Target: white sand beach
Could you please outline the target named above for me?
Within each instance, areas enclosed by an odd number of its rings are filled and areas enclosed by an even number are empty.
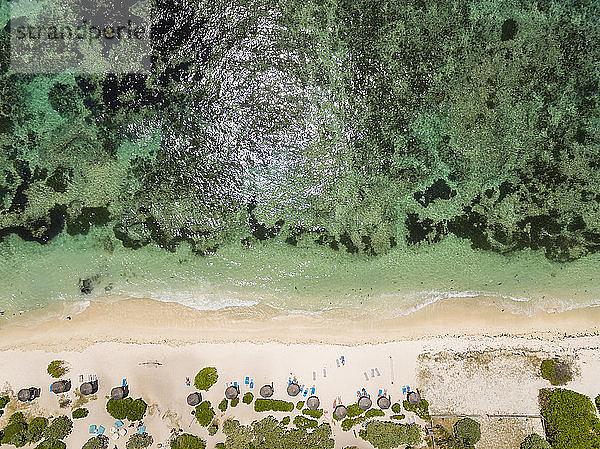
[[[148,415],[142,420],[155,441],[152,447],[167,446],[173,428],[201,436],[210,448],[226,438],[220,431],[211,438],[190,413],[194,409],[186,404],[186,396],[194,391],[193,378],[202,367],[215,366],[219,374],[218,383],[202,396],[211,401],[221,423],[230,416],[247,424],[266,415],[243,403],[222,413],[216,408],[228,383],[237,382],[242,392],[252,391],[256,397],[261,385],[273,383],[276,399],[299,401],[286,395],[289,376],[296,376],[300,384],[314,389],[325,411],[324,420],[332,424],[337,446],[372,447],[341,427],[331,416],[334,401],[339,398],[346,406],[356,402],[358,389],[365,388],[372,398],[385,389],[394,402],[403,400],[402,387],[418,389],[429,402],[432,415],[459,414],[480,415],[485,434],[477,449],[498,447],[494,436],[500,431],[515,434],[503,448],[518,447],[519,438],[534,431],[542,434],[540,419],[505,419],[502,423],[487,415],[500,414],[538,415],[537,392],[550,384],[537,375],[541,359],[558,355],[572,361],[576,375],[568,387],[594,398],[600,391],[600,361],[597,310],[564,312],[550,317],[523,317],[462,303],[440,304],[401,319],[365,322],[329,316],[279,316],[272,310],[247,318],[238,310],[201,312],[175,304],[136,299],[109,302],[94,302],[82,314],[39,321],[22,317],[0,329],[0,376],[3,390],[14,396],[20,388],[34,386],[42,388],[41,397],[25,405],[12,400],[0,422],[1,426],[17,408],[30,416],[68,414],[85,401],[77,392],[80,376],[97,375],[100,387],[98,393],[84,404],[91,415],[76,421],[73,433],[66,439],[67,447],[80,448],[89,437],[89,424],[105,426],[107,435],[114,422],[104,409],[111,389],[127,378],[132,398],[142,397],[149,405]],[[60,396],[73,402],[61,409],[58,396],[48,390],[52,379],[45,371],[49,361],[62,358],[70,364],[71,391]],[[123,449],[128,436],[110,442]],[[253,381],[253,389],[244,383],[247,376]],[[420,421],[410,412],[406,419]],[[192,386],[186,386],[186,376],[192,379]],[[454,328],[448,331],[451,318]]]

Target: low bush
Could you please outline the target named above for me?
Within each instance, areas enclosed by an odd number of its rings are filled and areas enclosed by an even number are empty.
[[[251,392],[247,392],[243,395],[242,402],[246,404],[250,404],[253,401],[254,397],[252,393]]]
[[[53,377],[57,378],[61,377],[68,372],[68,366],[64,360],[54,360],[48,365],[47,370],[48,374]]]
[[[285,416],[282,420],[282,424],[286,426],[290,423],[291,420],[289,416]]]
[[[400,403],[394,403],[391,408],[394,413],[399,414],[400,414],[402,410],[401,405]]]
[[[107,449],[109,441],[108,437],[101,435],[103,436],[98,436],[90,438],[83,446],[82,449]]]
[[[385,416],[385,414],[382,410],[376,409],[371,409],[367,411],[366,410],[365,416],[366,418],[370,418],[377,417]]]
[[[194,384],[197,389],[202,390],[207,390],[216,383],[218,378],[217,369],[214,367],[206,367],[198,372],[195,377]]]
[[[84,418],[88,416],[89,412],[87,409],[83,408],[79,408],[72,411],[72,417],[73,419],[77,419]]]
[[[351,418],[362,415],[365,412],[358,406],[358,402],[347,407],[347,417]]]
[[[532,434],[527,436],[520,446],[520,449],[551,449],[551,445],[547,441],[537,434]]]
[[[300,410],[304,407],[304,401],[298,401],[296,405],[296,407],[299,411]]]
[[[556,386],[560,385],[564,385],[572,379],[572,373],[569,364],[558,359],[548,359],[541,362],[540,370],[542,378],[550,381],[552,385]]]
[[[595,399],[595,403],[596,407],[600,413],[600,395],[598,395]]]
[[[470,418],[463,418],[454,423],[454,434],[457,440],[467,447],[473,447],[480,440],[481,436],[480,424],[476,421]]]
[[[398,420],[402,420],[406,417],[405,416],[404,414],[395,414],[391,416],[391,419]]]
[[[226,447],[225,443],[220,442],[215,445],[215,449],[226,449]]]
[[[347,418],[343,420],[341,426],[343,431],[348,431],[353,427],[358,424],[360,424],[367,420],[365,416],[357,416],[359,417],[351,418]]]
[[[546,422],[546,436],[553,449],[585,449],[600,447],[600,421],[597,416],[592,402],[590,398],[582,394],[569,390],[557,388],[559,389],[541,389],[539,395],[540,411]]]
[[[185,434],[181,434],[171,441],[170,446],[171,449],[205,449],[206,447],[205,441],[193,435],[183,433]]]
[[[365,431],[360,430],[359,434],[362,439],[369,442],[377,449],[389,449],[396,448],[403,444],[408,445],[415,446],[421,443],[421,438],[419,426],[413,424],[409,425],[402,424],[385,421],[378,421],[374,420],[367,423]]]
[[[38,444],[35,449],[64,449],[66,448],[66,444],[62,441],[58,440],[54,441],[49,440],[45,440]]]
[[[9,396],[3,396],[1,397],[0,398],[0,409],[2,409],[7,405],[10,400]]]
[[[237,397],[231,400],[231,407],[236,407],[239,403],[239,398]]]
[[[218,408],[221,412],[225,412],[226,411],[228,406],[228,402],[227,399],[222,399],[218,406]]]
[[[213,421],[208,427],[208,432],[209,436],[214,436],[218,431],[218,427],[219,429],[217,422]]]
[[[276,411],[285,412],[289,412],[293,411],[294,407],[293,403],[281,400],[267,399],[260,398],[255,400],[254,405],[254,410],[257,412]]]
[[[209,401],[204,401],[197,406],[194,414],[196,418],[201,426],[206,427],[211,423],[215,415],[215,413]]]
[[[307,409],[305,409],[301,412],[304,414],[310,417],[315,419],[319,419],[323,414],[323,410],[321,409],[313,410]]]
[[[126,444],[126,449],[144,449],[151,446],[153,443],[153,437],[146,433],[139,434],[135,433],[136,434],[132,434]]]
[[[295,426],[299,429],[313,429],[317,428],[318,424],[319,423],[315,420],[307,418],[301,415],[299,415],[294,418],[293,422]]]
[[[413,412],[419,417],[424,420],[430,420],[431,418],[428,409],[428,403],[425,399],[421,399],[419,403],[415,405],[411,404],[408,400],[403,400],[403,405],[404,409],[408,411]]]

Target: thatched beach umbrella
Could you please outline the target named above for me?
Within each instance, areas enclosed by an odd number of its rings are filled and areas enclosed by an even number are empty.
[[[51,391],[55,393],[56,394],[64,393],[70,390],[71,386],[71,381],[69,380],[60,380],[51,384]]]
[[[314,396],[311,396],[307,399],[306,404],[307,408],[311,410],[316,410],[319,408],[320,402],[319,398],[318,397],[313,395]]]
[[[202,402],[202,397],[200,393],[199,392],[196,392],[189,394],[187,398],[187,404],[191,406],[195,406]]]
[[[121,386],[112,388],[111,393],[111,398],[116,400],[125,398],[127,397],[129,393],[128,387],[126,384],[125,386]]]
[[[407,398],[408,402],[413,405],[418,405],[421,401],[421,397],[419,393],[419,392],[412,391],[408,393]]]
[[[272,396],[274,391],[272,386],[267,384],[267,385],[262,386],[260,390],[260,395],[264,398],[268,398]]]
[[[287,388],[287,392],[289,396],[296,396],[299,394],[300,390],[300,388],[298,384],[293,382],[289,384]]]
[[[99,381],[95,380],[91,382],[86,382],[81,384],[79,389],[81,394],[86,395],[90,395],[96,393],[98,390],[98,382]]]
[[[230,386],[226,388],[225,393],[225,397],[229,400],[236,399],[239,394],[239,388],[234,386]]]
[[[22,402],[27,402],[33,400],[38,397],[40,396],[40,389],[35,387],[32,387],[28,388],[20,389],[17,395],[18,400]]]
[[[358,402],[358,406],[363,410],[367,410],[371,408],[372,404],[372,400],[367,396],[363,396],[359,398]]]
[[[378,398],[377,403],[378,407],[383,410],[391,408],[390,407],[391,403],[390,399],[384,396],[382,396]]]
[[[334,417],[339,420],[344,419],[347,415],[347,410],[345,406],[343,405],[338,405],[334,410]]]

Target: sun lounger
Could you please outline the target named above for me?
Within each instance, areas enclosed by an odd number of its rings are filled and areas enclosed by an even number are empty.
[[[313,371],[313,381],[317,380],[316,379],[316,373],[317,372]]]
[[[317,389],[313,386],[311,390],[311,395],[314,395],[316,390]]]
[[[118,420],[114,423],[117,428],[121,427],[124,423],[120,420]]]
[[[372,378],[375,377],[375,371],[372,367],[371,369],[371,376]]]
[[[249,387],[250,388],[252,389],[253,387],[253,381],[251,381]]]
[[[406,388],[407,393],[410,392],[410,388],[408,385]]]
[[[97,426],[95,425],[90,425],[89,429],[89,433],[92,434],[96,433]]]
[[[238,387],[237,382],[234,382],[234,387],[238,388],[236,387]]]
[[[378,396],[382,396],[382,391],[381,388],[378,392]]]
[[[326,370],[327,369],[323,368],[323,377],[326,377]]]
[[[101,426],[99,426],[97,432],[98,435],[103,435],[104,431],[105,431],[105,427]]]
[[[346,364],[345,363],[345,357],[343,356],[340,357],[342,365]]]
[[[137,430],[137,433],[140,434],[144,433],[146,429],[146,427],[144,426],[139,426]]]
[[[304,390],[303,396],[306,397],[308,392],[308,390]]]
[[[406,388],[404,385],[402,389],[403,394],[406,394],[407,390],[406,392]]]
[[[250,381],[248,375],[245,379],[245,385],[248,385]]]
[[[123,378],[122,382],[122,386],[127,386],[127,382],[126,378]]]
[[[368,382],[369,378],[366,371],[365,370],[364,375],[366,380],[367,380]]]
[[[381,375],[378,369],[379,368],[375,368],[376,375],[379,376]]]
[[[340,364],[339,359],[336,359],[336,363],[338,368],[340,367]]]

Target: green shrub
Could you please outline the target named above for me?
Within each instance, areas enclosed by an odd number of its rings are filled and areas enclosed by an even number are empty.
[[[227,399],[224,399],[219,403],[218,408],[221,412],[225,412],[228,406],[228,403]]]
[[[569,364],[558,359],[548,359],[541,362],[540,370],[542,378],[550,381],[552,385],[564,385],[572,379],[572,373]]]
[[[211,387],[216,383],[218,378],[217,369],[214,367],[206,367],[198,372],[195,377],[194,384],[197,389],[202,390],[207,390]]]
[[[72,411],[72,418],[75,419],[84,418],[88,416],[89,412],[87,409],[83,408],[79,408]]]
[[[250,404],[253,400],[254,398],[252,393],[251,392],[247,392],[243,395],[242,402],[246,404]]]
[[[348,431],[353,427],[358,424],[360,424],[367,420],[366,416],[357,416],[359,417],[351,418],[347,418],[343,420],[341,426],[343,431]]]
[[[147,405],[143,399],[139,398],[129,403],[127,414],[127,419],[131,421],[138,421],[143,419],[147,409]]]
[[[26,437],[27,425],[24,421],[18,421],[10,422],[9,420],[9,424],[3,429],[2,437],[0,440],[1,444],[9,444],[13,445],[17,447],[21,447],[27,443]]]
[[[301,412],[304,414],[311,417],[312,418],[319,419],[323,414],[323,410],[321,409],[313,410],[307,409],[305,409]]]
[[[214,417],[215,413],[209,401],[204,401],[197,406],[196,406],[194,415],[198,421],[201,426],[206,427],[210,424]]]
[[[71,419],[66,416],[60,416],[53,419],[49,426],[44,429],[43,434],[46,440],[53,441],[62,440],[68,436],[72,432],[73,423]]]
[[[391,416],[391,419],[398,420],[402,420],[406,417],[405,416],[404,414],[395,414]]]
[[[421,399],[421,401],[416,405],[411,404],[408,400],[403,400],[403,405],[404,409],[408,411],[413,412],[419,417],[424,420],[430,420],[431,418],[428,409],[428,403],[425,399]]]
[[[215,449],[226,449],[225,443],[220,442],[215,445]]]
[[[3,396],[1,397],[0,398],[0,409],[2,409],[7,405],[10,400],[9,396]]]
[[[267,399],[260,398],[255,400],[254,405],[254,410],[257,412],[274,411],[289,412],[293,411],[294,407],[293,403],[281,400]]]
[[[122,420],[127,418],[127,416],[130,405],[133,401],[131,398],[116,399],[110,398],[107,402],[106,409],[109,415],[116,419]]]
[[[102,436],[98,436],[90,438],[83,446],[82,449],[107,449],[108,447],[108,441],[109,443],[108,437],[107,437],[103,435]]]
[[[68,372],[68,366],[64,360],[56,360],[49,363],[47,371],[52,377],[57,378],[61,377]]]
[[[237,397],[231,400],[231,407],[236,407],[239,403],[239,398]]]
[[[218,431],[218,425],[214,420],[208,427],[208,432],[209,436],[214,436]]]
[[[282,424],[286,426],[290,423],[291,420],[289,416],[285,416],[282,420]]]
[[[145,449],[153,444],[153,437],[145,433],[140,434],[136,433],[132,434],[126,444],[126,449]]]
[[[296,405],[296,409],[301,410],[304,406],[304,401],[298,401]]]
[[[564,389],[542,389],[539,394],[539,400],[541,412],[546,421],[546,435],[553,449],[585,449],[600,447],[600,421],[597,417],[591,398],[579,393]]]
[[[299,415],[294,418],[293,422],[296,427],[300,429],[314,429],[318,426],[318,422],[315,420],[307,418],[301,415]]]
[[[401,405],[400,403],[394,403],[391,408],[394,413],[399,414],[400,414],[402,410]]]
[[[48,420],[43,417],[36,417],[28,424],[27,429],[25,434],[27,442],[33,443],[39,441],[42,437],[44,431],[48,425]]]
[[[26,423],[25,417],[24,416],[22,412],[14,412],[9,418],[9,423]]]
[[[181,434],[172,441],[170,445],[171,449],[205,449],[206,447],[205,442],[201,439],[193,435],[189,434]]]
[[[596,407],[600,413],[600,395],[598,395],[595,399],[595,403]]]
[[[365,412],[359,407],[358,402],[347,407],[347,418],[351,418],[362,415]]]
[[[454,423],[454,434],[457,439],[464,445],[468,447],[472,447],[480,440],[481,436],[480,424],[476,421],[470,418],[463,418]]]
[[[385,414],[382,410],[376,409],[371,409],[367,411],[366,410],[365,416],[366,418],[370,418],[377,417],[385,416]]]
[[[532,434],[527,436],[520,446],[520,449],[551,449],[551,445],[547,441],[537,434]]]
[[[396,448],[402,444],[417,445],[421,442],[420,428],[416,425],[408,425],[384,421],[369,421],[366,426],[366,431],[359,432],[360,437],[366,441],[370,442],[376,449],[389,449]]]

